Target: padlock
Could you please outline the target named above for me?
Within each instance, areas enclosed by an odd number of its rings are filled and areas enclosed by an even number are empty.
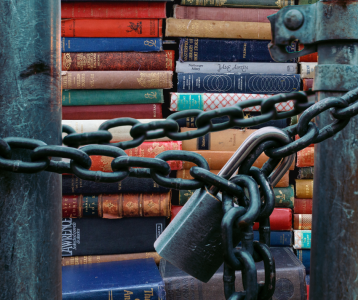
[[[215,196],[218,192],[217,188],[213,187],[209,190],[205,187],[195,191],[195,192],[174,219],[163,232],[156,241],[154,246],[159,255],[192,276],[207,283],[224,261],[221,233],[221,223],[223,216],[222,204],[219,198]],[[221,170],[218,175],[228,180],[238,168],[247,155],[259,144],[264,141],[270,139],[278,140],[281,144],[286,144],[291,141],[289,136],[281,130],[274,127],[266,127],[256,131],[247,138]],[[277,168],[274,172],[278,170],[282,171],[282,168]]]

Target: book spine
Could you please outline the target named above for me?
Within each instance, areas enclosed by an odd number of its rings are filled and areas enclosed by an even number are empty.
[[[270,24],[266,23],[246,22],[211,21],[201,20],[175,19],[169,17],[166,21],[166,29],[165,33],[166,37],[185,37],[208,38],[242,39],[246,39],[271,40],[271,30]]]
[[[162,194],[156,193],[145,193],[141,194],[137,193],[125,193],[105,195],[84,196],[82,195],[67,195],[62,197],[62,217],[65,218],[90,217],[100,217],[108,219],[116,219],[126,217],[148,217],[161,216],[170,217],[170,210],[171,192]],[[76,215],[71,212],[76,209]]]
[[[306,5],[313,4],[319,1],[320,0],[299,0],[298,5]]]
[[[237,104],[250,100],[255,99],[266,99],[274,95],[272,94],[254,94],[222,93],[171,93],[171,98],[170,111],[181,111],[191,109],[199,109],[204,111],[208,111],[220,108],[230,107]],[[286,102],[278,103],[275,106],[278,111],[289,111],[293,109],[294,105],[291,100]],[[243,110],[246,112],[260,112],[261,108],[260,106],[252,106]]]
[[[122,105],[115,105],[85,106],[64,106],[62,109],[62,120],[95,120],[112,119],[116,118],[125,117],[141,119],[162,119],[162,104],[124,104]]]
[[[136,37],[143,37],[147,38],[156,37],[162,37],[162,19],[67,19],[61,21],[61,36],[64,37]]]
[[[115,52],[69,53],[62,53],[62,71],[87,71],[91,70],[98,71],[138,71],[142,70],[146,71],[151,70],[163,70],[174,71],[174,50],[168,50],[166,51],[145,53],[135,52]]]
[[[140,259],[144,259],[153,258],[158,265],[161,258],[157,252],[146,252],[144,253],[133,253],[127,254],[109,255],[105,255],[91,256],[93,255],[86,256],[82,256],[62,257],[61,262],[62,266],[68,266],[100,263],[130,260]]]
[[[247,73],[266,74],[297,74],[298,70],[296,63],[278,63],[274,64],[270,63],[257,63],[223,62],[182,62],[178,61],[176,65],[176,72],[179,73],[205,73],[224,74],[228,73],[239,74]]]
[[[316,52],[314,53],[313,53],[299,57],[299,62],[316,62],[317,64],[318,58],[318,53]],[[303,50],[304,49],[304,45],[300,44],[299,45],[299,50]]]
[[[65,89],[169,89],[173,86],[172,80],[173,72],[171,71],[62,71],[62,88]]]
[[[314,165],[314,147],[307,147],[297,152],[297,167],[313,167]]]
[[[314,79],[306,78],[302,80],[303,84],[303,91],[308,91],[309,89],[313,89],[313,87]]]
[[[69,3],[63,3],[61,6],[61,18],[64,19],[75,18],[98,19],[136,19],[157,19],[166,18],[166,3],[134,2],[115,2],[111,3],[105,2],[104,3],[98,2],[87,2],[83,3],[79,2],[73,2]]]
[[[275,207],[284,207],[293,209],[294,207],[294,186],[292,185],[288,186],[290,187],[280,188],[275,187],[273,190],[274,190],[275,198]]]
[[[215,7],[184,6],[179,5],[174,5],[174,17],[178,19],[210,20],[242,22],[256,22],[269,23],[268,16],[276,13],[280,10],[276,9],[256,9],[246,8],[227,8],[223,7],[219,8]]]
[[[312,199],[313,197],[313,179],[296,179],[296,196],[297,198],[306,199]]]
[[[292,231],[271,231],[270,238],[271,247],[292,247]],[[254,239],[255,241],[259,241],[259,231],[254,231]]]
[[[310,249],[311,247],[311,230],[294,230],[294,243],[293,248],[296,249]]]
[[[306,271],[306,274],[310,274],[310,250],[298,250],[297,249],[296,254],[298,258],[302,263],[305,267]],[[309,299],[308,297],[307,299]]]
[[[295,198],[294,201],[294,213],[297,214],[312,214],[312,211],[313,199],[303,199]]]
[[[269,126],[273,126],[279,128],[283,128],[287,127],[289,119],[281,119],[279,120],[272,120],[262,124],[249,127],[245,127],[248,129],[258,129]],[[180,128],[184,127],[193,128],[197,128],[196,125],[196,117],[186,117],[188,118],[184,118],[177,120],[176,120]],[[223,123],[229,121],[229,117],[220,117],[212,119],[212,124],[218,124]],[[246,118],[251,118],[261,114],[249,113],[245,113],[244,116]],[[245,129],[242,127],[233,127],[233,129]]]
[[[301,66],[300,70],[301,68],[300,74],[302,79],[307,78],[313,79],[315,75],[315,66],[318,64],[316,63],[301,62],[300,64]]]
[[[178,73],[178,93],[188,93],[192,92],[197,93],[242,93],[265,94],[273,94],[293,92],[300,90],[300,75],[296,74],[287,75],[267,74],[245,74],[235,75],[237,74],[214,75],[210,73]],[[270,85],[266,83],[270,81]]]
[[[255,1],[249,0],[228,0],[224,1],[220,0],[181,0],[181,5],[185,5],[208,6],[214,6],[237,7],[241,7],[264,8],[281,8],[285,6],[291,5],[295,5],[294,0],[253,0]]]
[[[94,105],[108,105],[131,104],[143,104],[160,103],[164,103],[163,90],[158,89],[154,89],[150,90],[62,90],[62,106],[71,106]]]
[[[312,224],[312,214],[294,214],[294,229],[299,230],[311,230]]]
[[[63,37],[61,40],[61,46],[62,52],[122,52],[129,51],[144,52],[161,51],[163,50],[161,38],[80,38]]]
[[[87,195],[112,194],[125,193],[168,193],[169,189],[165,187],[158,185],[155,181],[150,178],[126,178],[120,182],[112,183],[102,183],[94,182],[83,180],[79,178],[74,175],[62,175],[62,191],[63,195],[76,195],[80,194]],[[71,214],[74,215],[75,211],[69,211],[69,218]],[[75,218],[78,214],[74,216]],[[70,206],[67,207],[70,209]]]
[[[288,208],[275,208],[270,216],[270,229],[274,231],[288,231],[292,230],[292,210]],[[259,230],[259,223],[255,222],[254,225],[253,229],[255,230]]]
[[[181,38],[179,46],[179,61],[198,61],[205,62],[203,61],[226,62],[273,62],[268,47],[269,42],[264,40],[249,40],[227,39],[206,39],[202,38],[198,39],[188,38]],[[297,43],[293,42],[291,45],[286,47],[286,51],[291,52],[296,51]],[[294,59],[290,62],[296,62],[298,59]]]
[[[124,150],[128,156],[140,157],[155,158],[159,154],[165,151],[174,150],[182,150],[182,141],[172,141],[170,142],[144,142],[139,146],[135,148]],[[90,170],[108,172],[112,172],[111,163],[114,158],[105,156],[91,155],[92,165]],[[182,161],[167,161],[172,170],[178,170],[182,169],[183,165]]]
[[[149,218],[125,218],[112,220],[100,218],[77,218],[79,219],[66,218],[62,219],[62,256],[76,256],[120,254],[150,252],[155,251],[153,244],[165,228],[166,217],[153,217]]]
[[[311,167],[306,167],[300,168],[298,169],[298,173],[297,178],[300,179],[313,179],[314,173],[314,168],[313,166]]]

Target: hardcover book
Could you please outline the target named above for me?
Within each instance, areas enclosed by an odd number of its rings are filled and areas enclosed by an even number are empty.
[[[298,173],[297,178],[300,179],[313,179],[314,173],[314,168],[313,166],[311,167],[302,167],[298,169]]]
[[[300,75],[301,73],[301,78],[312,78],[312,80],[315,76],[315,66],[317,66],[317,62],[300,62],[301,68],[300,68],[301,70]]]
[[[294,213],[297,214],[312,214],[312,211],[313,199],[305,199],[295,198],[294,203]]]
[[[289,208],[281,208],[275,207],[271,215],[270,216],[270,229],[273,231],[291,231],[292,229],[292,210]],[[259,224],[257,221],[254,225],[253,229],[255,230],[259,230]]]
[[[214,6],[237,7],[241,7],[264,8],[281,8],[285,6],[291,5],[295,5],[294,0],[224,0],[226,1],[218,0],[181,0],[181,4],[184,5],[208,6]]]
[[[312,199],[313,197],[313,179],[296,179],[296,196],[297,198],[306,199]]]
[[[311,247],[311,230],[294,230],[294,243],[293,248],[296,249],[310,249]]]
[[[303,78],[305,79],[302,79],[303,87],[303,91],[309,91],[310,89],[314,89],[313,88],[314,79],[307,78]]]
[[[314,147],[307,147],[297,152],[297,167],[301,168],[302,167],[313,167],[314,165]]]
[[[105,263],[70,266],[62,269],[62,299],[100,300],[127,299],[135,299],[140,300],[153,299],[165,299],[165,286],[162,278],[153,259],[147,259],[143,260],[136,260],[109,262]]]
[[[275,94],[292,92],[300,90],[300,75],[296,74],[287,75],[283,74],[280,75],[276,74],[226,74],[196,73],[178,73],[178,93],[188,93],[192,92],[199,93],[242,93],[265,94]]]
[[[194,300],[225,300],[224,292],[223,273],[223,266],[221,266],[208,283],[204,283],[187,274],[167,261],[162,259],[160,263],[160,273],[164,280],[165,284],[167,300],[187,299]],[[276,285],[275,292],[272,298],[274,300],[306,300],[305,268],[292,251],[292,250],[286,247],[270,248],[275,260],[276,270]],[[263,261],[256,264],[258,278],[258,282],[264,282],[265,276]],[[243,291],[241,271],[236,271],[235,291]]]
[[[294,214],[294,229],[299,230],[311,230],[312,228],[312,214]]]
[[[296,250],[297,254],[296,252],[298,258],[302,263],[305,267],[306,271],[306,274],[310,274],[310,250],[306,249],[304,250]],[[309,284],[309,281],[308,283],[306,279],[306,283]],[[306,278],[307,280],[307,277]]]
[[[152,217],[150,218],[127,218],[119,219],[85,218],[76,219],[68,218],[62,219],[62,256],[76,256],[99,255],[119,254],[134,253],[151,252],[155,251],[153,246],[155,241],[165,228],[166,222],[166,217]]]

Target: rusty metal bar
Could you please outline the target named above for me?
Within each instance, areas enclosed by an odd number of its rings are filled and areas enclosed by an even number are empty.
[[[60,0],[29,0],[23,1],[1,0],[0,5],[1,16],[0,21],[1,38],[0,43],[1,54],[0,91],[0,137],[10,136],[40,139],[51,145],[61,144],[61,96],[60,73]],[[0,171],[0,299],[61,299],[61,176],[50,172],[42,172],[35,174],[22,174]],[[12,158],[19,158],[29,161],[30,150],[13,150]]]

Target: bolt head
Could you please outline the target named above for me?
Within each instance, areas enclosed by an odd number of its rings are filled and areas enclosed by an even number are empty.
[[[302,13],[299,10],[295,9],[291,9],[285,14],[284,19],[284,23],[287,28],[291,30],[295,30],[299,29],[302,25],[304,21],[304,17]]]

